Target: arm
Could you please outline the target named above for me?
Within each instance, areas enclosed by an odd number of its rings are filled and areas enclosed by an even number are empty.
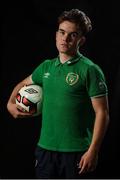
[[[20,112],[17,107],[19,106],[17,104],[16,106],[15,97],[16,97],[18,92],[23,86],[33,84],[32,80],[31,75],[29,76],[22,81],[16,85],[11,94],[7,104],[7,108],[10,114],[15,118],[23,117],[28,116],[30,116],[30,114],[25,112]],[[20,107],[19,108],[20,110]]]
[[[92,103],[95,113],[96,116],[95,121],[93,135],[92,141],[90,146],[89,150],[96,150],[94,151],[99,152],[100,147],[105,134],[108,126],[109,121],[109,117],[108,102],[107,97],[102,97],[100,98],[94,98],[92,99]]]
[[[101,97],[97,98],[92,98],[92,103],[95,113],[95,122],[93,131],[93,135],[91,144],[88,150],[82,157],[79,164],[79,168],[81,168],[80,173],[83,173],[89,171],[93,171],[95,169],[97,162],[98,155],[100,148],[101,145],[106,131],[108,126],[109,120],[108,106],[108,102],[107,97]]]

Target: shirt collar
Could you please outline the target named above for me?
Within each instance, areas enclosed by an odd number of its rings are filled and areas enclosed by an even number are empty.
[[[73,57],[69,59],[69,60],[64,63],[65,64],[69,65],[74,63],[78,61],[79,61],[82,56],[83,55],[79,52],[77,52],[77,54]],[[58,56],[55,62],[55,66],[57,66],[63,63],[60,62],[59,56]]]

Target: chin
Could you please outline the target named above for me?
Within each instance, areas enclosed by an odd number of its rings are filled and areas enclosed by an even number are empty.
[[[59,52],[63,53],[67,53],[68,51],[68,49],[64,48],[65,49],[62,48],[58,50],[60,51]]]
[[[59,51],[60,53],[67,54],[69,52],[65,51]]]

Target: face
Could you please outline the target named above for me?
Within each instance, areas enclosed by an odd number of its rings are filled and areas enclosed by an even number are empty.
[[[60,53],[62,53],[70,55],[76,53],[77,50],[81,39],[81,36],[77,26],[75,26],[77,25],[73,23],[68,21],[66,21],[62,22],[59,26],[58,31],[56,33],[56,45],[59,52]]]

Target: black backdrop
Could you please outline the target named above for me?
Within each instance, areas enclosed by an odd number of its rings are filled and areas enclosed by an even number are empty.
[[[29,119],[13,119],[6,109],[6,105],[11,92],[13,88],[17,83],[30,74],[31,74],[35,67],[45,59],[55,57],[57,53],[55,45],[55,36],[57,16],[64,10],[68,10],[72,8],[78,8],[84,11],[91,18],[93,25],[93,31],[88,35],[86,44],[82,47],[81,52],[90,58],[102,68],[106,77],[109,91],[110,119],[110,124],[105,138],[102,145],[99,159],[99,163],[95,178],[120,178],[119,167],[117,164],[119,156],[119,104],[118,106],[120,97],[119,93],[120,87],[119,83],[120,75],[120,65],[119,60],[120,56],[119,45],[119,27],[120,23],[119,18],[119,6],[113,1],[106,5],[104,1],[76,0],[56,1],[56,2],[44,0],[43,5],[41,0],[33,0],[31,1],[4,1],[1,9],[2,11],[2,52],[1,71],[0,110],[1,115],[0,122],[0,175],[4,178],[34,178],[34,151],[39,136],[41,124],[41,117],[37,117]]]

